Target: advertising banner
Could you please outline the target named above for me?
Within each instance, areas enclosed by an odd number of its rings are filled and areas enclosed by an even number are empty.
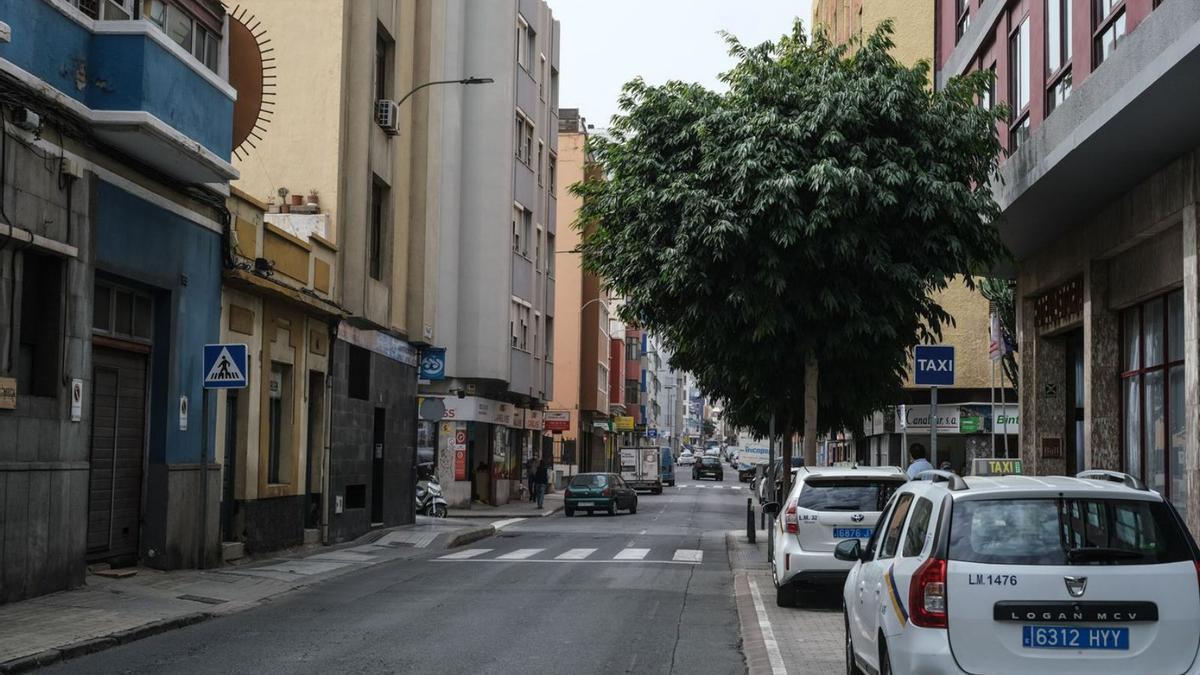
[[[570,411],[562,410],[546,410],[542,417],[544,431],[561,432],[570,430],[570,420],[571,416]]]

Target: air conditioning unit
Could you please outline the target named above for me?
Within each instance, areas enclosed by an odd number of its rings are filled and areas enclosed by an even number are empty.
[[[399,133],[398,127],[399,117],[398,104],[394,101],[385,99],[381,99],[376,101],[376,122],[388,135],[395,135]]]

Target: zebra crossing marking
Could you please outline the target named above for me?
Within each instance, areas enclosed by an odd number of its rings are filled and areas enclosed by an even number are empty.
[[[641,560],[645,558],[651,550],[648,548],[625,548],[614,556],[613,560]]]
[[[598,549],[594,548],[573,548],[555,557],[556,560],[582,560],[587,558]]]
[[[440,557],[441,559],[452,560],[461,560],[470,559],[490,552],[494,549],[466,549],[454,553],[445,555]]]
[[[679,549],[675,551],[673,559],[674,561],[687,562],[693,562],[698,563],[702,562],[703,554],[703,550]]]
[[[545,550],[541,548],[523,548],[498,556],[497,559],[502,560],[520,560],[529,558]]]

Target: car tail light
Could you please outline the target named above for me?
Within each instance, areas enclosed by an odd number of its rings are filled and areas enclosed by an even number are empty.
[[[797,507],[795,503],[792,503],[786,508],[784,520],[786,532],[795,534],[798,533]]]
[[[947,561],[942,559],[930,558],[920,565],[912,577],[909,595],[910,622],[917,626],[925,628],[944,628],[948,627],[946,584]]]
[[[570,488],[566,489],[564,493],[564,497],[570,498],[572,494]]]
[[[602,492],[602,496],[607,497],[611,496],[612,492],[610,488],[605,488]]]

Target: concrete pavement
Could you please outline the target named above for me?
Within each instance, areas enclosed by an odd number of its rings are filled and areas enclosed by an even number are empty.
[[[440,550],[469,543],[496,532],[490,524],[421,518],[418,524],[373,532],[353,543],[335,547],[308,547],[213,570],[184,570],[165,572],[141,567],[134,576],[119,579],[90,575],[82,588],[0,606],[0,673],[19,672],[98,651],[215,617],[242,611],[289,592],[379,564],[411,557],[424,550]]]
[[[526,501],[515,501],[504,505],[494,506],[478,503],[473,503],[470,508],[453,508],[448,510],[448,517],[458,519],[485,519],[492,520],[514,518],[548,517],[562,510],[564,498],[561,492],[551,494],[546,494],[543,501],[543,509],[536,509],[533,503]]]

